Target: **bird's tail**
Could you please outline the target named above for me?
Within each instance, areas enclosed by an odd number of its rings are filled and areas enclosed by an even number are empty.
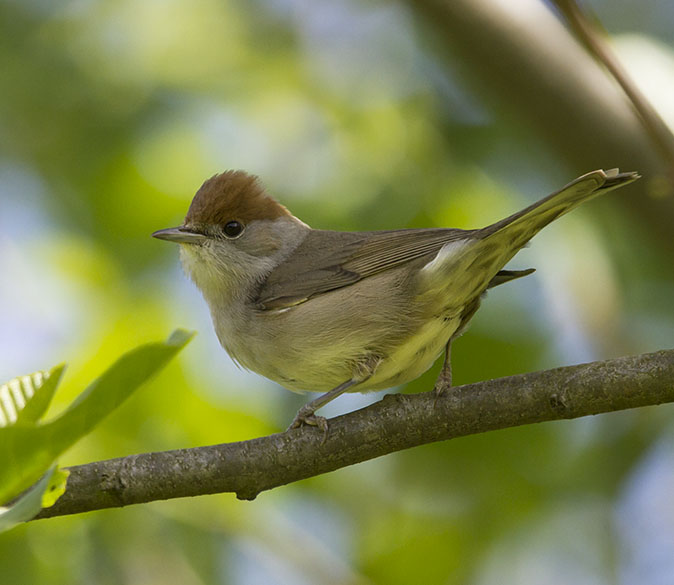
[[[585,201],[612,190],[628,184],[641,177],[635,172],[620,173],[618,169],[612,169],[607,171],[597,170],[586,174],[576,179],[558,191],[544,198],[524,209],[491,225],[476,231],[475,236],[479,239],[488,240],[490,243],[512,249],[513,254],[523,246],[544,227],[562,215],[570,211]]]
[[[472,231],[468,240],[446,244],[434,260],[424,267],[429,280],[425,285],[429,294],[439,291],[441,298],[450,300],[452,310],[472,302],[486,289],[529,274],[533,270],[514,271],[502,270],[503,266],[534,236],[549,223],[591,198],[639,179],[638,173],[621,173],[616,169],[607,171],[598,170],[585,174],[570,183],[557,192],[506,218],[482,229]]]

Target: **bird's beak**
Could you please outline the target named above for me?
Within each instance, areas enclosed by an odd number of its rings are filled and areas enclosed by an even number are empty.
[[[207,238],[206,235],[193,231],[186,227],[180,226],[181,227],[170,228],[159,230],[153,233],[152,236],[156,238],[178,243],[195,244],[204,242]]]

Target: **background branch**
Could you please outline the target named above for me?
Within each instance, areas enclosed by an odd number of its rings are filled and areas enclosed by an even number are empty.
[[[611,49],[607,41],[600,32],[596,19],[591,20],[575,0],[553,0],[555,4],[577,37],[581,41],[592,56],[607,69],[620,85],[634,107],[642,122],[645,131],[658,150],[662,157],[670,176],[667,193],[671,195],[672,188],[674,188],[674,136],[658,113],[623,67]]]
[[[433,36],[436,52],[446,55],[451,77],[457,64],[461,64],[461,73],[474,88],[476,95],[485,96],[501,117],[513,117],[549,147],[560,160],[565,160],[578,174],[588,168],[616,167],[639,170],[645,181],[635,189],[652,197],[648,204],[629,187],[616,196],[641,219],[664,250],[674,251],[674,241],[671,237],[671,223],[674,216],[674,201],[670,170],[647,134],[623,90],[574,38],[547,6],[538,0],[507,2],[500,0],[409,0],[409,4]]]
[[[674,401],[674,349],[659,352],[508,377],[448,389],[443,397],[437,400],[433,392],[412,395],[392,394],[371,406],[331,420],[327,440],[318,429],[304,428],[242,442],[136,455],[71,467],[67,490],[53,507],[45,509],[38,518],[43,518],[173,498],[234,491],[239,499],[254,499],[260,492],[397,451],[424,444],[487,431],[552,420],[565,419]]]

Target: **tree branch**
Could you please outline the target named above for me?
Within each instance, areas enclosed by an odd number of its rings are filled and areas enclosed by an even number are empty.
[[[609,71],[619,84],[629,99],[640,118],[646,133],[661,155],[671,178],[668,187],[670,195],[674,185],[674,136],[662,118],[626,71],[611,49],[605,38],[601,35],[595,20],[594,24],[576,0],[552,0],[577,37],[585,46],[590,54]]]
[[[71,467],[67,490],[54,506],[43,510],[38,519],[166,499],[234,491],[239,499],[254,499],[260,492],[407,448],[462,436],[538,422],[564,419],[674,401],[674,349],[659,352],[508,377],[447,389],[444,395],[437,400],[434,392],[413,395],[391,394],[372,406],[330,420],[330,431],[324,443],[322,431],[307,427],[246,441],[196,448],[135,455]]]
[[[640,218],[664,250],[674,251],[674,240],[671,236],[671,223],[674,216],[674,198],[670,172],[644,131],[623,91],[578,43],[544,3],[539,0],[521,0],[517,3],[498,0],[407,0],[407,4],[427,25],[426,30],[432,33],[439,54],[445,52],[452,55],[452,68],[458,67],[480,96],[488,100],[503,113],[513,114],[543,140],[559,158],[571,164],[574,169],[615,167],[639,169],[645,180],[630,193],[629,189],[617,196]]]

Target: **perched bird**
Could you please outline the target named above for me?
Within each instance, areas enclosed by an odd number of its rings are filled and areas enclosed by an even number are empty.
[[[585,174],[553,194],[500,221],[480,229],[427,228],[361,232],[343,232],[312,229],[266,193],[257,178],[242,171],[227,171],[209,178],[196,193],[182,226],[154,232],[153,237],[179,243],[183,267],[202,293],[209,306],[215,330],[222,346],[237,363],[292,390],[326,392],[301,408],[290,427],[311,424],[327,429],[325,418],[315,415],[315,411],[344,392],[380,390],[416,379],[445,351],[445,364],[436,388],[440,391],[451,384],[450,342],[461,334],[479,306],[485,290],[534,272],[501,269],[540,229],[588,199],[635,181],[640,175],[612,170],[598,170]]]

